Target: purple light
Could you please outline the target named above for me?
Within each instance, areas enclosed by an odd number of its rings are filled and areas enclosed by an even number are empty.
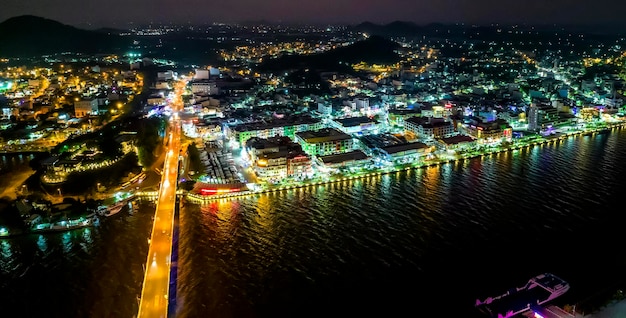
[[[536,312],[534,312],[534,318],[545,318],[543,316]]]

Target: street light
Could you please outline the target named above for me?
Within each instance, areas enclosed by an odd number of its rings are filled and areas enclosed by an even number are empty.
[[[62,196],[62,193],[60,188],[57,188],[59,195],[60,196]]]

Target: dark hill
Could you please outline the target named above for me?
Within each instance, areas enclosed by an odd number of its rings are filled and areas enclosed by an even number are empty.
[[[0,56],[11,57],[24,57],[64,52],[96,53],[101,52],[111,52],[119,48],[128,47],[127,40],[118,36],[106,34],[101,32],[83,30],[51,20],[34,16],[25,15],[11,18],[6,20],[0,24]]]
[[[401,46],[397,43],[378,36],[372,36],[367,39],[323,53],[310,55],[287,55],[274,59],[267,60],[258,66],[259,70],[264,71],[310,68],[314,69],[332,71],[351,71],[351,65],[362,61],[371,64],[389,64],[398,62],[400,59],[395,50]]]

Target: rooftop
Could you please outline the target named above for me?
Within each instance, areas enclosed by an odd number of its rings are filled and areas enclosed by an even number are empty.
[[[448,145],[451,145],[466,142],[473,142],[474,138],[464,135],[458,135],[454,136],[445,138],[441,138],[440,141]]]
[[[409,150],[417,150],[427,148],[430,146],[420,142],[412,142],[414,143],[409,143],[394,145],[387,146],[380,149],[382,150],[388,154],[392,154],[402,152]]]
[[[356,150],[348,153],[338,154],[318,157],[325,164],[335,164],[352,161],[364,160],[369,158],[362,150]]]
[[[339,130],[332,128],[326,128],[320,130],[314,131],[310,131],[298,132],[296,135],[308,143],[317,143],[333,141],[347,140],[352,138],[351,136]]]
[[[233,126],[232,129],[235,131],[241,132],[258,130],[289,126],[295,125],[308,124],[315,124],[320,122],[322,120],[306,116],[294,116],[282,119],[278,119],[267,122],[258,122],[241,124]]]
[[[339,119],[335,119],[335,122],[339,123],[341,126],[345,127],[358,126],[362,124],[371,123],[377,123],[377,121],[366,116],[363,116],[359,117],[354,117]]]

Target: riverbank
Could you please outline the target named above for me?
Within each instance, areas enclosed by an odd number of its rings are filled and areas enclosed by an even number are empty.
[[[66,231],[99,225],[102,219],[112,216],[122,211],[123,205],[127,203],[136,196],[132,195],[117,201],[115,196],[105,200],[110,201],[106,206],[103,200],[96,200],[80,202],[75,200],[68,203],[55,203],[48,201],[34,200],[13,200],[12,205],[8,208],[5,206],[3,217],[4,221],[0,223],[0,238],[11,238],[17,236],[38,233],[36,234]],[[109,214],[105,214],[103,210],[111,209]]]
[[[440,158],[414,164],[363,173],[338,175],[323,180],[303,181],[297,184],[282,186],[268,186],[264,188],[252,190],[247,189],[231,191],[227,193],[204,196],[192,193],[187,193],[186,198],[193,203],[203,203],[221,199],[248,196],[283,191],[348,181],[389,174],[416,169],[420,169],[437,166],[450,163],[456,163],[466,160],[508,152],[517,151],[531,147],[549,144],[555,144],[571,137],[576,137],[590,135],[612,131],[614,129],[621,129],[626,126],[626,122],[610,123],[606,127],[565,132],[555,136],[543,137],[530,141],[523,141],[501,148],[494,149],[494,148],[481,152],[473,151],[475,152],[458,155],[454,158],[441,159]]]

